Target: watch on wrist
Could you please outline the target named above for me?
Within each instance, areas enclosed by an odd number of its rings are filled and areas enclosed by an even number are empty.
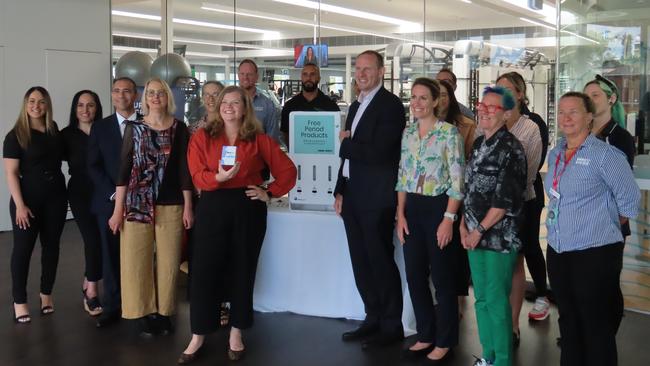
[[[447,218],[449,219],[453,222],[454,222],[458,219],[458,215],[453,213],[447,212],[445,212],[443,216],[445,217],[443,218]]]
[[[486,229],[480,224],[478,224],[478,227],[477,225],[476,229],[482,236],[486,231]]]

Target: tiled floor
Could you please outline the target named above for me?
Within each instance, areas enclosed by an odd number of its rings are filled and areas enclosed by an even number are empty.
[[[0,290],[5,316],[0,316],[0,366],[63,366],[104,365],[108,366],[173,365],[189,339],[188,305],[183,297],[184,289],[179,290],[179,313],[176,319],[177,328],[175,333],[169,336],[145,340],[133,335],[130,324],[123,322],[113,328],[98,330],[82,309],[80,288],[82,275],[83,249],[76,226],[69,221],[63,236],[60,265],[55,289],[56,313],[47,317],[34,316],[31,325],[14,325],[11,316],[9,258],[11,247],[11,233],[0,233]],[[285,313],[256,314],[256,325],[244,334],[248,352],[247,357],[237,364],[244,366],[339,366],[356,365],[391,366],[409,364],[400,360],[401,345],[375,351],[363,351],[357,343],[341,343],[340,333],[356,326],[355,322],[338,319],[317,318]],[[548,320],[538,324],[522,323],[522,343],[516,355],[516,365],[546,366],[559,364],[559,348],[555,345],[558,334],[556,308]],[[626,366],[647,366],[650,362],[650,349],[647,341],[650,336],[650,316],[627,312],[619,333],[619,364]],[[472,354],[480,354],[474,314],[469,304],[461,324],[461,343],[450,365],[472,365]],[[197,365],[221,365],[232,364],[226,358],[227,332],[222,331],[209,337],[206,349]],[[40,249],[34,252],[31,276],[29,283],[30,307],[33,314],[37,314],[37,303]],[[522,317],[527,313],[532,304],[525,303]],[[404,346],[411,341],[406,339]]]

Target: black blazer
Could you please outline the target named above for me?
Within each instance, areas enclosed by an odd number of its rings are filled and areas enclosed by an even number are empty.
[[[334,194],[343,194],[347,192],[350,196],[344,196],[344,204],[351,204],[358,208],[377,209],[396,205],[396,185],[400,155],[402,133],[405,126],[405,113],[403,105],[399,98],[388,91],[382,86],[367,107],[357,126],[353,137],[344,139],[341,144],[339,155],[342,159]],[[345,129],[350,131],[357,111],[360,105],[356,100],[351,106],[347,116]],[[343,159],[349,159],[349,180],[342,177]]]
[[[110,215],[113,211],[114,205],[110,198],[115,191],[118,170],[120,165],[120,154],[122,143],[122,138],[115,113],[99,121],[93,123],[88,142],[88,169],[91,180],[94,184],[94,188],[91,206],[91,210],[96,214],[106,214]]]

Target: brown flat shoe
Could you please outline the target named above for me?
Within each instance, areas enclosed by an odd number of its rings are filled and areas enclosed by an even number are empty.
[[[232,350],[229,346],[228,353],[228,358],[232,361],[238,361],[242,359],[244,357],[246,349],[245,351],[245,349],[238,351]]]
[[[202,344],[195,352],[190,354],[182,353],[179,357],[177,361],[178,364],[188,364],[193,362],[198,358],[200,353],[203,348]]]
[[[182,353],[178,359],[177,362],[179,364],[187,364],[191,363],[196,360],[197,356],[198,350],[197,351],[191,354]]]

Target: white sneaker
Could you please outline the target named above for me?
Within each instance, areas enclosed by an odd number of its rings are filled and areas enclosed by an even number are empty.
[[[538,297],[536,300],[532,310],[528,314],[529,319],[539,321],[546,319],[549,315],[550,303],[546,297]]]
[[[476,360],[474,364],[471,366],[493,366],[493,363],[488,361],[487,360],[483,358],[479,358],[475,356],[473,356]]]

